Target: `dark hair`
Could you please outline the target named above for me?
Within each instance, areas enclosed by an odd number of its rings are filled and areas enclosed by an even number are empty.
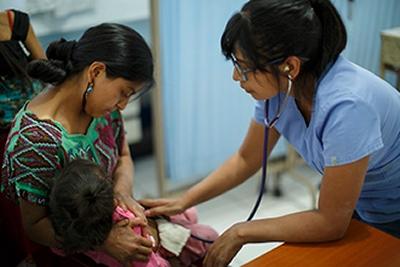
[[[279,82],[279,70],[277,66],[290,56],[298,56],[303,62],[300,73],[295,82],[295,89],[300,85],[304,85],[308,76],[315,80],[319,78],[328,64],[336,59],[346,45],[347,40],[345,27],[336,9],[329,0],[251,0],[243,6],[241,11],[233,15],[227,24],[221,39],[222,52],[228,60],[238,48],[252,66],[258,70],[268,70],[272,72]],[[295,96],[308,98],[314,94],[314,87],[311,92],[295,91]],[[275,64],[269,65],[268,63],[273,61]]]
[[[150,84],[154,84],[153,71],[153,61],[150,49],[141,35],[134,30],[126,26],[113,23],[104,23],[88,29],[78,41],[67,41],[63,39],[51,43],[47,49],[46,53],[48,60],[35,60],[28,65],[28,72],[30,76],[55,85],[60,84],[70,77],[79,73],[95,61],[99,61],[105,64],[107,76],[115,78],[120,77],[132,81],[144,82]]]
[[[99,166],[88,160],[77,159],[71,162],[66,165],[55,179],[50,196],[50,219],[54,228],[57,238],[60,242],[62,248],[66,254],[70,254],[94,249],[105,241],[112,227],[112,216],[114,209],[113,190],[111,181],[107,179],[105,174]]]
[[[10,12],[14,14],[14,23],[13,27],[9,31],[12,37],[8,40],[4,40],[0,42],[0,62],[1,60],[0,69],[1,75],[7,78],[15,77],[22,81],[24,86],[20,88],[23,92],[29,88],[25,88],[32,86],[32,82],[26,71],[26,67],[31,58],[29,51],[26,46],[25,42],[27,37],[30,25],[30,20],[28,14],[25,13],[18,10],[11,9],[4,12],[6,13]],[[9,14],[6,15],[9,17]]]
[[[28,63],[28,59],[25,56],[17,57],[18,53],[18,51],[12,51],[9,47],[4,44],[0,42],[0,53],[1,59],[5,61],[4,62],[9,68],[8,73],[7,73],[19,78],[24,84],[25,86],[29,86],[29,88],[32,84],[31,78],[28,75],[26,71],[26,67]]]

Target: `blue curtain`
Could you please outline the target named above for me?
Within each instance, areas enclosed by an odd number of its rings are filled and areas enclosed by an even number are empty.
[[[175,181],[192,181],[205,176],[237,150],[246,132],[253,114],[253,101],[250,96],[246,95],[232,79],[233,68],[231,63],[226,61],[221,52],[220,45],[220,39],[227,21],[234,12],[240,9],[245,1],[233,0],[201,0],[170,0],[168,1],[159,1],[161,55],[162,94],[165,153],[165,168],[167,177]]]
[[[348,0],[332,0],[332,3],[335,5],[344,21],[348,35],[348,42],[345,50],[343,54],[352,61],[364,67],[380,76],[379,70],[380,60],[380,47],[381,43],[380,32],[383,30],[400,26],[400,1],[396,0],[389,0],[381,1],[371,0],[353,1],[352,3]],[[394,75],[388,75],[387,79],[394,85],[395,83]]]
[[[174,181],[189,181],[203,177],[219,165],[238,148],[245,134],[253,113],[253,100],[241,91],[240,87],[232,81],[232,66],[230,62],[226,62],[221,54],[219,40],[227,21],[234,12],[240,9],[246,1],[242,0],[184,0],[171,0],[167,1],[159,1],[161,45],[162,101],[163,109],[166,175]],[[377,73],[379,64],[380,31],[400,24],[400,5],[398,0],[377,1],[373,0],[356,1],[352,4],[346,0],[333,0],[344,20],[348,31],[348,46],[344,53],[349,58],[359,64]],[[282,154],[285,150],[285,143],[280,141],[275,153]]]

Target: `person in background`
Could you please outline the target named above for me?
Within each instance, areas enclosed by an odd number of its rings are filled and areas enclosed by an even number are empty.
[[[49,249],[57,246],[56,236],[48,216],[49,196],[53,179],[66,163],[75,158],[87,159],[97,163],[112,180],[114,196],[122,207],[133,212],[138,217],[129,223],[116,223],[100,248],[124,265],[132,260],[146,261],[152,250],[152,241],[133,233],[130,226],[140,224],[146,226],[147,221],[143,213],[143,209],[132,197],[133,179],[133,164],[126,138],[121,112],[129,102],[148,90],[154,84],[153,71],[153,59],[150,49],[141,35],[134,30],[124,25],[112,23],[104,23],[87,29],[78,41],[61,39],[50,44],[46,51],[47,59],[34,60],[28,64],[27,72],[30,77],[52,85],[24,105],[15,117],[7,140],[2,168],[1,192],[16,216],[8,219],[17,227],[23,230],[13,240],[29,243],[29,252],[38,266],[78,266],[97,265],[80,254],[69,257],[59,257]]]
[[[274,218],[265,218],[234,224],[221,235],[210,248],[204,262],[205,267],[226,266],[245,244],[274,241],[297,242],[321,242],[340,239],[345,235],[351,219],[355,218],[380,229],[396,237],[400,236],[400,94],[395,88],[374,74],[351,62],[341,55],[347,40],[345,27],[338,12],[329,0],[253,0],[247,2],[238,13],[234,14],[228,22],[221,39],[222,52],[233,64],[233,79],[239,83],[243,90],[256,100],[254,119],[239,150],[219,168],[180,197],[175,199],[143,200],[142,204],[153,208],[146,211],[149,216],[162,214],[172,215],[217,196],[237,186],[256,173],[262,164],[263,154],[271,151],[281,135],[291,144],[309,165],[323,175],[317,208]],[[267,150],[263,148],[264,129],[269,134]]]
[[[100,167],[92,161],[80,159],[76,159],[65,165],[63,169],[55,179],[51,190],[49,203],[50,213],[49,217],[54,228],[61,249],[57,252],[69,254],[83,252],[97,263],[109,266],[121,266],[117,261],[104,252],[95,250],[102,244],[112,228],[112,224],[122,220],[134,218],[134,214],[128,210],[123,210],[118,204],[114,205],[114,199],[111,181]],[[197,224],[197,216],[194,208],[168,218],[161,217],[154,220],[149,219],[146,227],[136,226],[131,230],[153,241],[153,250],[147,262],[132,262],[132,266],[162,267],[175,266],[189,267],[201,263],[210,244],[191,237],[191,234],[206,240],[215,240],[218,235],[212,228],[204,225]]]
[[[45,54],[38,40],[30,23],[28,14],[17,10],[0,11],[0,165],[2,164],[4,148],[13,118],[26,101],[30,99],[41,91],[43,87],[42,83],[36,80],[32,80],[26,72],[26,66],[31,60],[45,58]],[[16,241],[10,238],[9,231],[4,230],[14,225],[6,225],[5,216],[13,216],[5,214],[10,211],[0,195],[0,240],[7,244],[0,252],[0,257],[5,265],[10,266],[15,265],[22,257],[16,252],[21,250],[17,248]]]
[[[31,60],[45,58],[45,54],[38,40],[35,35],[29,20],[29,16],[25,13],[17,10],[7,10],[0,13],[0,141],[0,148],[2,153],[12,120],[18,111],[26,101],[30,99],[42,90],[42,83],[36,80],[32,80],[26,72],[26,66]],[[0,154],[0,160],[2,163],[3,153]]]

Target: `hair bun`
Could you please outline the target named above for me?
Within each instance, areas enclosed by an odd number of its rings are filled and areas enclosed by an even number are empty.
[[[47,58],[50,60],[58,60],[63,62],[67,62],[71,61],[73,50],[74,50],[77,43],[75,40],[70,41],[66,41],[63,37],[60,40],[52,42],[49,46],[46,51]]]
[[[40,60],[34,60],[29,63],[27,67],[27,72],[32,78],[40,80],[46,83],[49,83],[55,85],[60,83],[64,81],[67,75],[67,71],[59,65],[64,66],[64,64],[59,61],[39,59]]]
[[[44,82],[54,84],[54,85],[62,83],[68,75],[73,69],[73,64],[71,60],[72,54],[76,46],[77,42],[75,41],[67,41],[62,38],[59,40],[51,43],[47,49],[46,53],[48,60],[41,59],[39,60],[35,60],[28,64],[27,68],[27,72],[32,78],[40,80]]]

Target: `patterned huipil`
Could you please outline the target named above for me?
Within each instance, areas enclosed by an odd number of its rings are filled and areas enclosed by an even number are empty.
[[[14,120],[6,145],[6,151],[2,168],[2,174],[1,191],[5,193],[7,197],[17,202],[18,198],[40,206],[48,206],[49,197],[52,181],[64,164],[73,159],[78,158],[88,159],[99,164],[108,175],[112,179],[123,145],[125,133],[121,114],[118,110],[99,118],[93,118],[85,134],[69,134],[61,124],[54,120],[41,120],[27,109],[26,103]]]

